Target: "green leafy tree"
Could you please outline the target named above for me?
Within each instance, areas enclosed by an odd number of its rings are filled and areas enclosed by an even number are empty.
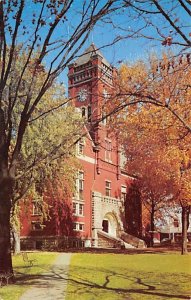
[[[29,202],[33,199],[42,208],[42,222],[47,221],[53,214],[49,211],[53,211],[52,207],[59,209],[59,204],[69,212],[69,196],[74,189],[76,169],[78,165],[75,156],[75,145],[82,133],[83,121],[75,112],[71,106],[65,107],[61,106],[60,108],[51,112],[51,113],[39,116],[41,110],[39,107],[37,114],[37,119],[32,121],[27,127],[26,132],[18,162],[17,173],[12,202],[12,220],[11,224],[15,245],[14,249],[18,252],[19,246],[19,241],[15,238],[19,236],[19,228],[18,224],[19,220],[18,200],[25,199],[21,207],[25,206],[30,208]],[[63,93],[60,99],[43,100],[47,109],[52,107],[52,101],[59,103],[63,103]],[[50,185],[52,188],[47,195],[47,190]],[[59,91],[59,87],[57,84],[55,93]],[[64,213],[61,221],[64,225]],[[58,219],[55,218],[55,223],[58,223]],[[53,204],[53,199],[58,202]],[[54,91],[54,87],[50,90]],[[57,193],[54,192],[56,188]]]

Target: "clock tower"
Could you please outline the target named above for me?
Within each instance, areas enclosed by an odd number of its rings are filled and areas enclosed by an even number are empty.
[[[112,88],[112,83],[113,73],[115,70],[107,61],[103,56],[101,52],[98,50],[94,44],[91,44],[77,60],[69,66],[69,71],[68,75],[69,81],[69,96],[73,101],[75,106],[80,110],[83,117],[86,117],[89,124],[89,128],[93,125],[98,123],[98,121],[102,118],[104,102],[111,92]],[[95,125],[92,133],[90,129],[90,133],[95,143],[97,143],[99,129],[103,126],[105,122],[99,122],[99,126],[95,127]]]

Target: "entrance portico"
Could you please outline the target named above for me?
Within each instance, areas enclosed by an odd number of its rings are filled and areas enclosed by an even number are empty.
[[[123,225],[122,221],[120,217],[120,213],[122,208],[122,204],[120,199],[110,197],[102,196],[101,193],[95,192],[93,192],[92,199],[92,218],[94,221],[92,225],[93,246],[97,247],[98,245],[98,231],[102,231],[105,232],[111,236],[116,238],[120,237],[121,230],[122,232],[123,230]]]
[[[117,237],[118,236],[118,232],[119,226],[116,218],[114,213],[110,212],[108,212],[104,217],[103,221],[102,222],[102,230],[107,233],[114,237]]]

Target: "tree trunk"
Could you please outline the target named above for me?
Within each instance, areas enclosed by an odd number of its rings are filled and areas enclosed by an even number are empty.
[[[189,206],[182,206],[182,249],[181,254],[183,255],[188,253],[187,244],[187,234],[188,224],[188,220],[189,216],[190,208]]]
[[[8,180],[4,180],[0,186],[0,266],[1,272],[8,273],[12,273],[13,275],[12,261],[11,252],[10,231],[10,213],[11,209],[10,190],[10,184]]]
[[[13,228],[12,232],[13,242],[13,250],[14,254],[19,254],[20,252],[20,234],[18,229],[14,228]]]
[[[0,107],[0,268],[1,272],[5,273],[9,273],[13,274],[12,261],[11,253],[10,232],[10,222],[11,202],[13,191],[13,179],[9,176],[8,165],[8,156],[9,146],[7,142],[5,121],[4,112]]]
[[[155,208],[154,201],[152,201],[151,208],[151,217],[150,221],[151,223],[150,227],[151,235],[150,246],[153,247],[154,245],[154,229],[155,231],[154,220]]]

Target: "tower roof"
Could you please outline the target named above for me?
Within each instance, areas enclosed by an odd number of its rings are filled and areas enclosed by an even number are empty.
[[[92,43],[83,53],[83,54],[79,56],[79,57],[74,63],[77,65],[81,65],[86,63],[90,61],[92,57],[96,55],[101,57],[102,58],[102,62],[109,67],[111,67],[111,66],[104,57],[100,50],[98,50],[96,46]]]

